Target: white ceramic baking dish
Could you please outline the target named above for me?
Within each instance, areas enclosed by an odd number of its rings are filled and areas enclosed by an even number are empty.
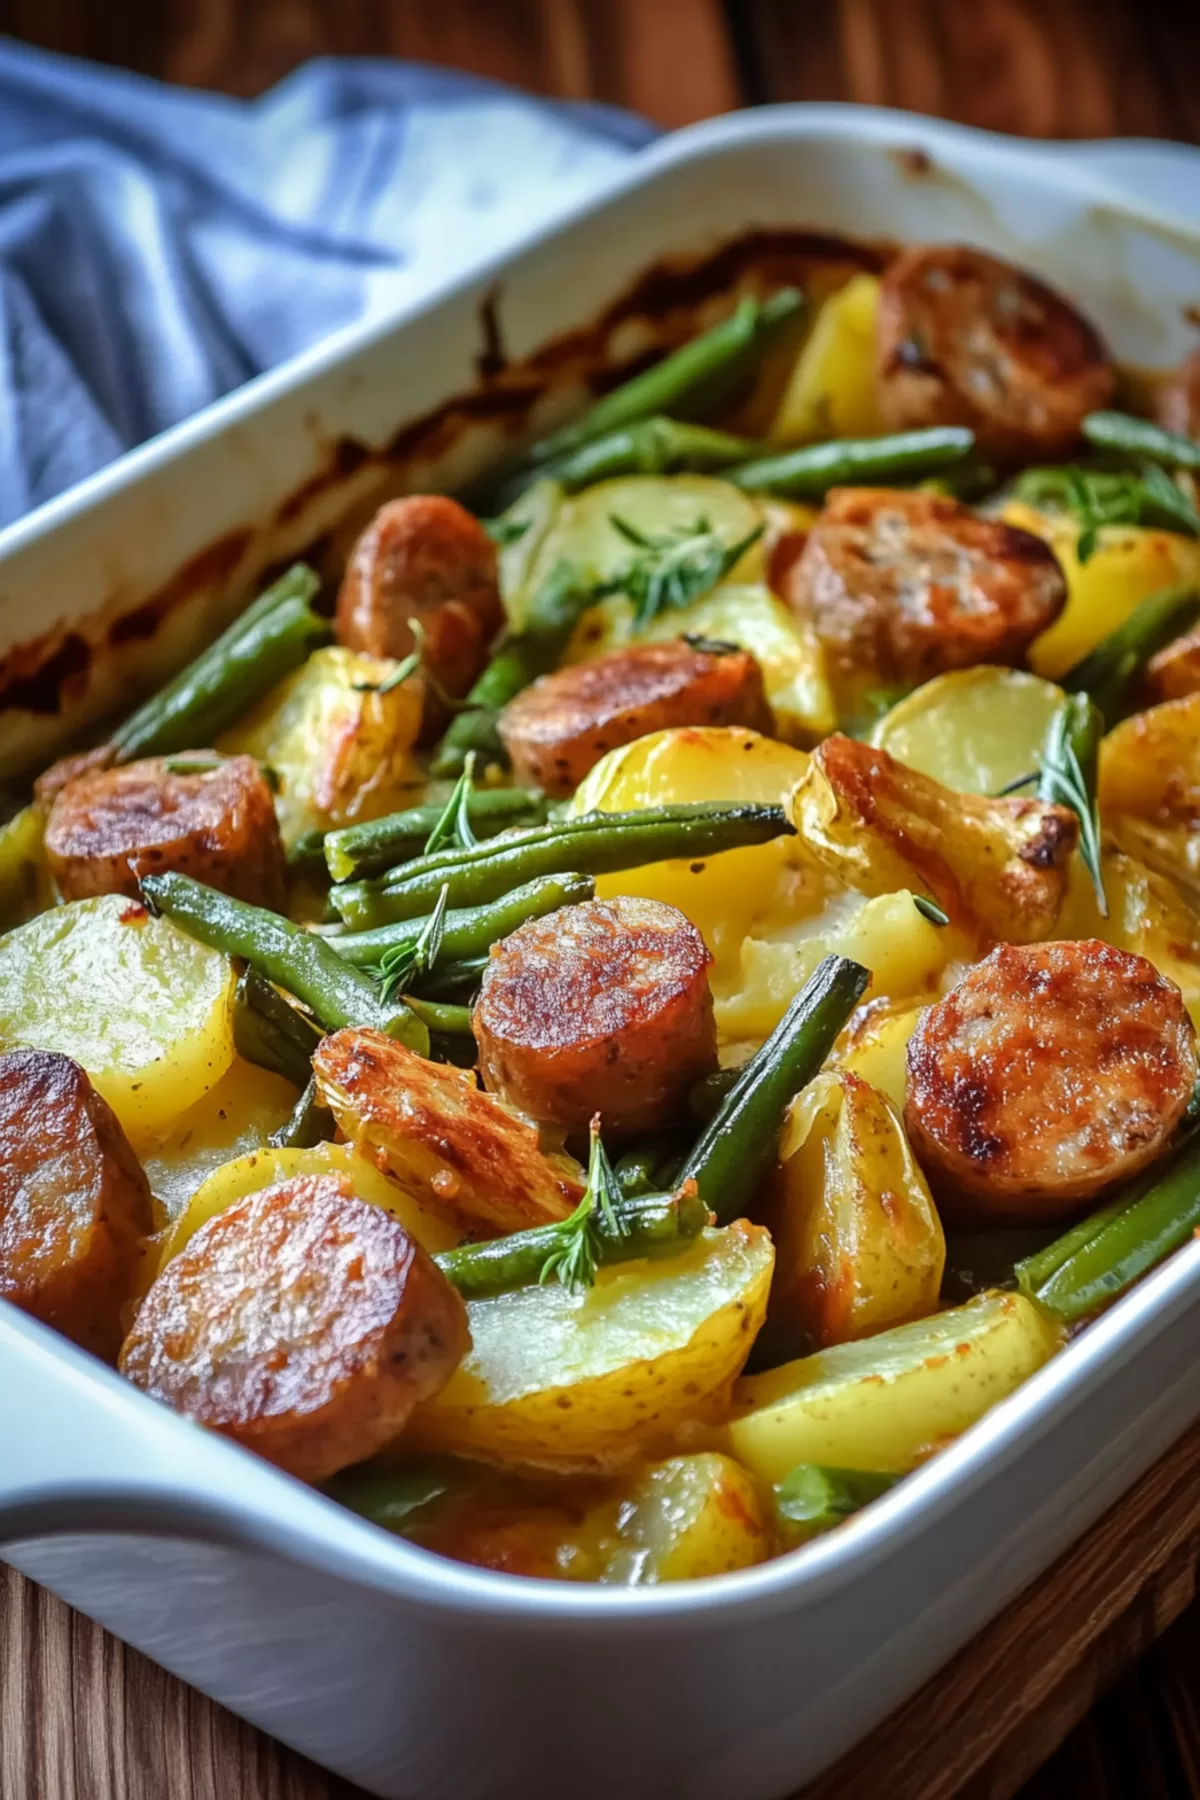
[[[868,1513],[800,1555],[708,1583],[626,1593],[504,1578],[439,1561],[366,1525],[248,1455],[167,1413],[56,1336],[0,1304],[0,1537],[12,1562],[178,1674],[285,1741],[383,1796],[470,1800],[475,1796],[686,1796],[690,1800],[771,1800],[815,1775],[909,1695],[1078,1535],[1200,1414],[1200,1244],[1191,1244],[971,1432]],[[668,140],[593,203],[418,309],[333,341],[133,455],[0,538],[0,642],[37,645],[0,661],[0,756],[6,765],[61,741],[64,715],[98,709],[242,596],[261,567],[314,538],[388,479],[368,450],[473,381],[480,293],[499,287],[509,353],[517,356],[590,317],[664,251],[703,253],[753,226],[800,226],[867,239],[965,239],[1019,259],[1084,301],[1124,359],[1148,366],[1173,361],[1190,342],[1185,310],[1200,301],[1200,237],[1180,215],[1200,188],[1200,154],[1161,146],[1034,147],[896,114],[803,106],[717,121]],[[495,450],[495,435],[474,427],[433,458],[440,476]],[[417,480],[434,439],[424,434],[403,475]]]

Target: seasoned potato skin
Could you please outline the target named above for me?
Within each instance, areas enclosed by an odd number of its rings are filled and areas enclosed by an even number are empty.
[[[774,726],[758,662],[744,650],[709,651],[693,648],[681,639],[625,647],[539,678],[503,710],[498,727],[517,778],[557,797],[569,796],[606,752],[657,730],[693,726],[745,726],[771,736]]]
[[[1196,627],[1172,641],[1150,658],[1143,677],[1146,697],[1154,703],[1185,698],[1200,692],[1200,627]]]
[[[951,497],[886,489],[832,489],[800,555],[783,574],[783,592],[795,612],[811,620],[841,685],[862,677],[914,686],[938,674],[980,663],[1020,664],[1030,643],[1058,616],[1066,601],[1066,583],[1052,549],[1034,534],[977,514]]]
[[[880,410],[888,431],[954,424],[973,428],[981,454],[1002,460],[1045,459],[1067,453],[1077,441],[1083,416],[1109,403],[1115,388],[1115,374],[1101,337],[1070,303],[1040,281],[1004,261],[962,245],[912,248],[891,262],[882,281],[877,342]]]
[[[1162,386],[1157,396],[1156,413],[1159,422],[1168,429],[1193,438],[1200,436],[1200,347],[1193,350],[1183,359],[1173,377]]]
[[[442,1388],[471,1345],[464,1304],[432,1260],[385,1210],[358,1200],[345,1177],[299,1177],[250,1196],[209,1221],[155,1279],[121,1351],[120,1369],[135,1385],[304,1480],[317,1482],[376,1452],[401,1428],[415,1406]]]
[[[495,545],[471,514],[452,499],[438,495],[415,495],[385,503],[357,541],[346,567],[337,602],[336,631],[341,645],[377,656],[404,658],[415,647],[409,620],[416,617],[424,634],[424,663],[438,684],[452,696],[464,695],[483,666],[490,641],[503,623]],[[427,694],[427,712],[437,712],[432,695]]]
[[[249,755],[218,759],[213,752],[195,752],[183,757],[147,759],[120,767],[91,769],[70,780],[56,795],[46,824],[45,845],[48,860],[63,898],[70,901],[109,892],[137,897],[140,877],[170,871],[185,873],[246,901],[281,911],[286,894],[286,865],[271,792],[256,762]],[[182,772],[188,761],[199,765],[197,773]]]
[[[1194,1033],[1179,990],[1147,960],[1092,939],[1016,947],[1001,945],[923,1016],[908,1046],[905,1124],[915,1152],[945,1206],[987,1218],[1053,1220],[1142,1171],[1163,1152],[1189,1101],[1197,1071]]]
[[[29,1049],[0,1054],[0,1295],[106,1360],[116,1357],[121,1341],[121,1311],[139,1286],[153,1224],[151,1196],[146,1178],[114,1114],[77,1063],[57,1052]]]
[[[490,1095],[479,1092],[470,1074],[425,1059],[376,1031],[353,1028],[327,1035],[312,1060],[322,1100],[331,1108],[344,1134],[361,1154],[438,1212],[456,1219],[467,1229],[481,1225],[501,1234],[566,1217],[584,1191],[575,1163],[543,1153],[536,1129]]]
[[[792,796],[792,814],[804,843],[823,865],[863,892],[879,894],[905,887],[936,897],[954,925],[973,936],[1022,942],[1046,937],[1054,928],[1067,891],[1068,860],[1078,838],[1078,820],[1069,809],[1035,799],[987,797],[955,793],[873,746],[837,734],[818,746]]]
[[[520,927],[492,951],[473,1016],[483,1085],[515,1108],[580,1138],[596,1113],[606,1137],[636,1133],[667,1123],[683,1102],[690,1084],[717,1065],[716,1030],[707,970],[713,960],[699,931],[676,908],[654,900],[623,897],[569,907]]]

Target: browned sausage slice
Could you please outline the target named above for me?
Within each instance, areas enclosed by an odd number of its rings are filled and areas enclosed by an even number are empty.
[[[1173,377],[1162,386],[1157,397],[1156,412],[1159,422],[1169,430],[1194,438],[1200,437],[1200,348],[1196,348],[1185,357]]]
[[[121,1310],[137,1290],[148,1238],[153,1229],[152,1203],[146,1178],[114,1114],[79,1065],[57,1052],[28,1049],[0,1054],[0,1295],[105,1359],[115,1358],[122,1337]]]
[[[207,1222],[156,1277],[121,1352],[120,1369],[135,1385],[306,1481],[319,1481],[379,1451],[401,1429],[414,1407],[442,1388],[471,1344],[463,1301],[434,1263],[391,1214],[356,1198],[345,1176],[295,1177],[236,1203]]]
[[[416,617],[424,634],[424,663],[443,690],[456,697],[464,694],[482,669],[490,642],[503,623],[495,546],[480,524],[457,501],[438,495],[417,495],[384,504],[356,543],[346,568],[337,602],[336,628],[339,641],[348,648],[379,656],[403,658],[415,647],[409,620]]]
[[[1008,1219],[1051,1220],[1139,1173],[1163,1153],[1188,1103],[1197,1074],[1194,1034],[1180,991],[1147,960],[1094,940],[998,947],[923,1016],[909,1044],[905,1122],[914,1150],[941,1199],[955,1209]]]
[[[785,597],[797,612],[811,619],[828,652],[835,675],[843,682],[866,679],[917,685],[936,674],[981,663],[1019,665],[1031,641],[1057,617],[1066,601],[1066,582],[1052,551],[1039,537],[998,520],[986,519],[949,497],[882,489],[832,489],[785,584]]]
[[[1193,629],[1173,640],[1152,656],[1146,666],[1144,681],[1146,696],[1151,702],[1162,702],[1186,697],[1200,691],[1200,628]]]
[[[170,871],[186,873],[239,898],[281,910],[285,897],[286,865],[271,792],[256,761],[246,755],[223,759],[210,752],[196,752],[175,758],[154,758],[111,769],[95,769],[77,776],[59,791],[51,808],[44,837],[47,857],[63,898],[70,900],[114,891],[136,897],[140,877]]]
[[[1093,326],[1065,299],[1036,278],[999,259],[960,245],[909,249],[889,266],[882,281],[878,334],[879,400],[883,419],[890,430],[961,424],[974,429],[981,453],[1004,460],[1046,459],[1068,453],[1078,440],[1082,417],[1110,402],[1116,379],[1106,348]]]
[[[498,727],[517,777],[555,796],[569,796],[606,751],[663,728],[694,726],[745,726],[770,736],[774,722],[765,696],[761,671],[754,657],[735,647],[709,650],[676,640],[622,648],[540,678],[505,708]]]
[[[698,930],[674,907],[652,900],[625,897],[573,906],[522,926],[492,951],[473,1016],[484,1085],[516,1108],[581,1138],[597,1112],[606,1137],[638,1132],[670,1122],[693,1082],[716,1066],[716,1034],[707,970],[712,959]]]

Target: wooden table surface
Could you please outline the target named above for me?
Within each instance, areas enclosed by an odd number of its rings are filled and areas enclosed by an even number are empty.
[[[0,33],[176,81],[253,95],[311,56],[385,54],[452,65],[563,98],[598,98],[641,110],[667,128],[742,105],[775,101],[844,99],[909,108],[1006,132],[1049,137],[1157,136],[1200,142],[1200,3],[1195,0],[105,0],[0,0]],[[244,1726],[14,1574],[0,1572],[0,1800],[350,1800],[352,1791]],[[1200,1613],[1195,1602],[1131,1669],[1118,1673],[1194,1587],[1195,1531],[1167,1565],[1140,1570],[1127,1610],[1098,1636],[1069,1693],[1036,1713],[1023,1768],[1049,1754],[1020,1800],[1200,1800]],[[1086,1637],[1098,1567],[1136,1568],[1139,1548],[1156,1535],[1167,1489],[1200,1484],[1200,1454],[1189,1452],[1114,1525],[1105,1525],[1060,1574]],[[947,1678],[941,1722],[960,1734],[1014,1699],[1013,1670],[1036,1655],[1046,1623],[1034,1594],[1005,1622],[1002,1665],[977,1658]],[[891,1761],[887,1800],[926,1800],[947,1790],[926,1761]],[[974,1800],[1000,1800],[1013,1786],[990,1766],[963,1790]],[[870,1800],[885,1790],[876,1776],[849,1771],[841,1800]],[[1106,1696],[1054,1750],[1086,1700],[1120,1675]]]

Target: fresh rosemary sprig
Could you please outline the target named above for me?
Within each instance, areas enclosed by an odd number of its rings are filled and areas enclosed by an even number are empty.
[[[720,582],[766,528],[761,522],[735,543],[729,544],[703,515],[692,524],[658,534],[644,533],[617,514],[609,514],[610,523],[637,553],[596,590],[597,598],[614,593],[626,593],[634,603],[634,630],[645,629],[662,611],[685,608]]]
[[[437,901],[419,936],[413,943],[400,945],[384,953],[377,970],[382,1001],[387,1002],[403,991],[412,980],[433,970],[441,949],[449,892],[448,884],[443,884]]]
[[[950,921],[949,916],[935,900],[928,896],[921,894],[912,894],[913,903],[919,913],[930,922],[939,927],[947,926]]]
[[[469,823],[469,807],[474,785],[473,780],[476,752],[470,751],[466,756],[463,769],[424,847],[423,856],[446,848],[474,849],[478,841]]]
[[[414,648],[381,683],[357,682],[352,685],[355,692],[387,695],[422,668],[425,648],[425,634],[420,622],[415,616],[406,620],[414,638]]]
[[[1051,721],[1042,749],[1042,762],[1038,780],[1038,798],[1070,808],[1079,821],[1079,851],[1091,877],[1101,917],[1108,918],[1109,909],[1103,883],[1099,814],[1096,793],[1096,778],[1099,746],[1104,727],[1103,718],[1089,697],[1083,693],[1069,695]]]
[[[1163,467],[1148,461],[1135,471],[1098,470],[1075,466],[1028,469],[1019,478],[1014,489],[1018,496],[1034,505],[1048,504],[1070,513],[1081,526],[1074,551],[1080,564],[1086,563],[1098,548],[1100,530],[1107,526],[1148,525],[1200,537],[1200,515]]]
[[[498,548],[504,548],[520,540],[530,528],[532,520],[528,518],[512,518],[502,515],[491,518],[481,518],[479,522],[484,530]]]
[[[612,1236],[627,1236],[628,1227],[621,1214],[622,1193],[614,1171],[601,1142],[598,1117],[592,1120],[587,1185],[578,1206],[556,1229],[560,1239],[546,1257],[539,1276],[539,1286],[553,1279],[572,1292],[583,1292],[594,1286],[600,1253],[598,1237],[601,1221]]]

